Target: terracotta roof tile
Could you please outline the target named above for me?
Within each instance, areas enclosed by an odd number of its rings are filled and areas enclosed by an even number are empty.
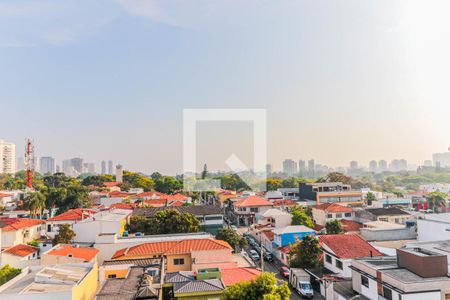
[[[152,243],[146,243],[118,250],[112,257],[113,260],[121,257],[126,258],[148,256],[167,254],[176,254],[189,253],[193,251],[206,251],[226,249],[232,250],[232,248],[228,243],[224,241],[209,238],[205,239],[198,239],[175,241],[156,242]]]
[[[95,211],[87,209],[82,209],[79,208],[75,209],[71,209],[61,214],[48,219],[48,221],[79,221],[83,219],[87,218],[96,213]]]
[[[344,231],[346,232],[350,232],[359,231],[363,226],[363,224],[350,220],[349,220],[344,219],[340,220],[343,226]]]
[[[18,230],[24,228],[35,226],[45,223],[45,221],[43,220],[24,218],[1,218],[0,220],[0,224],[3,224],[2,231],[13,231]]]
[[[325,245],[330,248],[337,257],[345,259],[349,259],[366,257],[373,256],[380,256],[384,255],[358,235],[354,234],[338,234],[334,235],[323,235],[319,236],[319,241],[321,246]]]
[[[121,182],[104,182],[103,184],[104,186],[109,188],[112,187],[116,186],[121,184]]]
[[[229,286],[237,283],[249,281],[256,279],[261,273],[261,271],[251,268],[233,268],[231,269],[222,269],[221,272],[221,278],[225,285],[225,286]]]
[[[3,253],[7,253],[13,255],[23,257],[25,257],[38,251],[38,248],[31,246],[23,244],[19,244],[19,245],[14,246],[5,250]]]
[[[259,206],[273,206],[273,204],[265,199],[257,196],[249,196],[235,202],[234,205],[236,207],[240,207]]]
[[[313,208],[326,211],[327,212],[344,212],[342,213],[349,212],[353,212],[353,209],[349,207],[341,205],[334,203],[323,203],[325,204],[321,204],[313,206]]]
[[[75,247],[71,245],[62,245],[58,247],[47,252],[46,255],[67,256],[69,256],[77,258],[84,259],[85,262],[89,262],[96,256],[99,251],[99,250],[94,248],[80,247]]]

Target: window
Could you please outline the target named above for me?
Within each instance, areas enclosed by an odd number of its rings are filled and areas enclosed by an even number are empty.
[[[336,267],[342,270],[343,269],[343,265],[342,261],[338,260],[336,260]]]
[[[384,286],[383,287],[383,297],[387,299],[388,300],[392,300],[392,291],[388,288]]]
[[[342,213],[336,213],[336,218],[342,218]]]
[[[364,287],[369,288],[369,281],[367,277],[362,275],[361,276],[361,285],[366,286]]]
[[[326,262],[331,264],[332,262],[332,257],[330,255],[326,254],[325,256]]]
[[[174,260],[174,265],[184,265],[184,258],[177,258],[175,259]]]
[[[51,232],[51,224],[48,224],[47,227],[47,232]]]
[[[332,217],[333,219],[333,215],[331,214],[327,214],[327,218],[331,219]]]
[[[205,219],[207,221],[217,220],[221,220],[224,218],[221,216],[206,216]]]
[[[118,276],[115,274],[110,274],[109,273],[108,278],[115,278]]]
[[[259,208],[250,208],[250,212],[254,213],[258,213],[259,212]]]
[[[351,217],[352,215],[352,213],[345,213],[345,217]]]
[[[380,216],[379,221],[388,222],[388,218],[386,217],[381,217]]]

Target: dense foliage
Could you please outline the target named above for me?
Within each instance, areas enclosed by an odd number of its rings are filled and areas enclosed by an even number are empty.
[[[290,253],[290,267],[295,268],[310,268],[316,266],[318,263],[318,258],[321,252],[318,239],[310,235],[303,237],[303,239],[297,243],[292,246]]]
[[[221,228],[223,229],[219,229],[217,235],[216,234],[216,239],[225,241],[229,243],[233,248],[235,251],[239,251],[242,248],[247,245],[247,240],[237,233],[237,232],[230,228]]]
[[[141,216],[132,216],[128,228],[130,232],[142,232],[148,235],[159,234],[188,233],[200,231],[200,224],[197,218],[193,215],[189,213],[181,214],[178,210],[172,209],[168,209],[166,210],[158,211],[152,218],[148,219]]]
[[[61,224],[59,227],[58,235],[57,233],[52,241],[53,245],[62,244],[69,244],[72,242],[76,235],[69,224]]]
[[[263,273],[254,280],[247,282],[243,282],[230,286],[225,290],[224,295],[224,300],[288,300],[291,293],[287,283],[287,281],[277,287],[277,279],[273,273]]]
[[[344,232],[343,227],[343,226],[340,220],[335,219],[327,222],[325,228],[326,226],[326,233],[329,234],[340,234]]]
[[[314,227],[314,223],[311,218],[308,214],[308,208],[299,206],[294,206],[290,211],[291,215],[292,213],[292,218],[291,225],[303,225],[312,228]]]
[[[13,268],[9,265],[5,265],[1,268],[0,269],[0,286],[4,284],[15,277],[21,273],[21,270],[16,268]]]

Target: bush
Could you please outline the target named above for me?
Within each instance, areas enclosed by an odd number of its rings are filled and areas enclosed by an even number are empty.
[[[12,267],[8,265],[4,265],[0,270],[0,286],[4,284],[15,277],[21,273],[21,270],[16,268],[12,268]]]

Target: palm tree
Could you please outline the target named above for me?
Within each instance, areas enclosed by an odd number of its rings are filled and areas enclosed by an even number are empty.
[[[435,213],[439,212],[443,209],[442,208],[446,209],[447,205],[447,201],[448,195],[442,192],[434,192],[427,194],[426,197],[428,203],[429,209],[432,209]]]
[[[25,208],[30,210],[30,214],[33,216],[40,215],[42,214],[42,211],[45,207],[46,198],[45,197],[41,192],[30,192],[25,195],[24,200],[24,206]]]

